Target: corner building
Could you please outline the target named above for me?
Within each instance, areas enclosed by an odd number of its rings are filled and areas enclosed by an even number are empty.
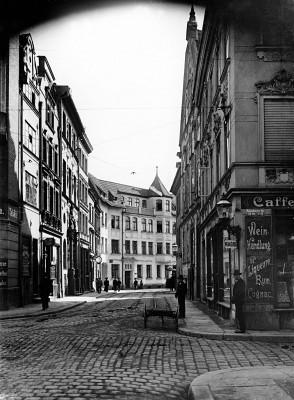
[[[194,296],[204,302],[224,317],[234,319],[234,307],[231,303],[234,270],[239,268],[246,283],[246,319],[248,329],[274,330],[294,328],[294,196],[293,192],[294,166],[294,86],[293,81],[294,53],[293,2],[274,2],[266,0],[262,2],[242,1],[235,5],[212,2],[207,4],[194,73],[192,94],[183,95],[183,108],[186,114],[182,116],[180,139],[181,182],[180,187],[174,184],[173,192],[178,195],[180,204],[179,239],[178,245],[182,254],[182,262],[194,270],[193,281],[190,286],[194,288]],[[225,219],[218,216],[217,204],[225,198],[231,205]],[[188,240],[184,241],[186,225],[195,235],[187,235]],[[185,74],[190,65],[186,61]]]
[[[172,195],[167,191],[157,174],[149,189],[145,189],[97,179],[89,173],[90,186],[101,209],[101,241],[100,246],[102,262],[100,268],[102,280],[108,277],[112,289],[112,279],[120,278],[123,288],[133,288],[133,283],[136,278],[139,284],[142,279],[144,288],[156,288],[165,287],[167,279],[171,277],[177,260],[173,254],[173,245],[176,241],[175,232],[175,208]]]

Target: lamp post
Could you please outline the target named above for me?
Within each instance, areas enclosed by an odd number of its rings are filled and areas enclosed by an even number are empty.
[[[241,231],[241,227],[238,225],[231,225],[231,219],[235,218],[232,214],[232,204],[226,198],[223,193],[220,200],[216,205],[218,215],[220,224],[222,229],[227,231],[229,236],[228,238],[230,241],[231,235],[235,236],[236,240],[236,248],[233,243],[229,241],[229,245],[228,245],[227,249],[232,249],[237,248],[238,254],[237,252],[238,258],[238,270],[240,266],[240,257],[239,244]],[[229,257],[229,272],[230,292],[231,290],[231,251]],[[223,281],[221,284],[223,285]]]
[[[216,205],[217,212],[218,214],[219,220],[222,224],[223,228],[227,230],[229,234],[231,234],[235,236],[237,240],[237,246],[239,250],[239,244],[241,229],[242,228],[238,225],[235,226],[230,224],[231,219],[230,218],[232,210],[232,203],[229,202],[226,198],[224,194],[223,194],[220,200]]]
[[[121,250],[122,258],[121,256],[122,266],[121,284],[121,289],[123,289],[124,275],[124,215],[126,211],[126,209],[124,206],[122,209],[122,237]]]

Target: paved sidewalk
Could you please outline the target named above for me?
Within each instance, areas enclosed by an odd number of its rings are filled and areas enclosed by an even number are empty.
[[[193,380],[189,387],[188,400],[245,400],[287,400],[294,399],[294,367],[289,367],[280,366],[276,367],[242,367],[216,371],[206,373]]]
[[[256,331],[250,330],[243,334],[238,334],[234,332],[236,328],[232,325],[230,321],[221,319],[214,314],[212,310],[208,310],[208,312],[201,311],[202,305],[197,301],[186,301],[186,319],[179,319],[179,327],[178,329],[179,333],[189,336],[193,336],[199,338],[203,338],[219,340],[253,341],[287,343],[294,343],[294,330],[269,331]]]

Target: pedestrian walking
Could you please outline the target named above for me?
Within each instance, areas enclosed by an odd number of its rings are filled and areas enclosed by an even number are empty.
[[[49,296],[53,289],[52,287],[52,283],[48,276],[49,275],[44,275],[44,276],[41,280],[39,286],[41,299],[42,305],[42,310],[48,309],[49,305]]]
[[[134,288],[136,291],[138,284],[137,280],[135,277],[134,284]]]
[[[114,278],[113,283],[113,289],[116,293],[117,289],[117,280],[118,279]]]
[[[245,333],[246,331],[246,326],[244,313],[245,295],[245,283],[241,276],[241,274],[239,270],[235,270],[234,272],[234,276],[235,282],[233,289],[232,303],[235,304],[236,310],[236,321],[237,319],[239,325],[239,329],[235,329],[235,333]]]
[[[171,281],[171,288],[170,286],[171,291],[175,290],[176,286],[176,275],[175,277],[174,272],[171,278],[170,277]]]
[[[143,282],[144,281],[140,280],[139,287],[139,289],[143,289]]]
[[[102,280],[100,277],[96,279],[96,291],[99,293],[101,293],[102,285],[103,285]]]
[[[104,291],[107,292],[108,292],[109,285],[109,281],[107,277],[106,277],[104,281]]]
[[[178,300],[179,310],[179,318],[185,318],[185,299],[187,292],[187,286],[183,279],[183,275],[179,275],[179,279],[176,291],[175,296]]]
[[[120,292],[121,286],[121,281],[119,277],[117,280],[117,288],[118,292]]]

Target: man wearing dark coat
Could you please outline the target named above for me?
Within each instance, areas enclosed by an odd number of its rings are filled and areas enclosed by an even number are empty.
[[[48,308],[49,298],[49,296],[52,291],[52,285],[51,281],[47,275],[44,275],[44,276],[41,280],[39,285],[41,301],[42,301],[42,310],[44,310]]]
[[[100,277],[96,279],[96,289],[98,293],[101,293],[101,289],[103,284],[102,285],[102,281]]]
[[[187,286],[183,279],[183,275],[179,275],[179,279],[176,291],[175,296],[178,300],[179,310],[179,318],[185,318],[185,299],[187,291]]]
[[[107,277],[106,277],[104,281],[104,291],[107,292],[108,292],[109,285],[109,281]]]
[[[245,283],[243,279],[241,278],[241,274],[239,270],[235,270],[234,273],[235,283],[233,288],[233,292],[232,303],[235,304],[236,310],[236,319],[238,320],[239,324],[239,329],[235,330],[235,333],[245,333],[246,331],[246,326],[244,314],[243,310],[245,302]]]

